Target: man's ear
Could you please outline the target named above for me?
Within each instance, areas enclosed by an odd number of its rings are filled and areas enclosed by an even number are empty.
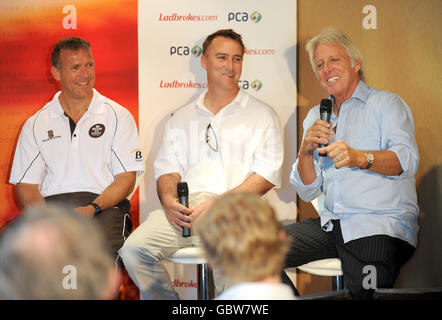
[[[201,64],[203,68],[207,71],[207,67],[205,54],[202,54],[201,57]]]
[[[355,71],[358,72],[360,71],[362,63],[361,60],[357,60],[354,67]]]
[[[60,70],[53,66],[51,66],[51,73],[54,79],[58,81],[60,81]]]

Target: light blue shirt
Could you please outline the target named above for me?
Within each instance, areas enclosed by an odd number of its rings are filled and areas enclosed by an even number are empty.
[[[354,149],[375,151],[390,150],[397,155],[404,173],[396,176],[387,176],[363,169],[343,167],[337,170],[329,157],[319,157],[317,151],[314,152],[314,164],[317,178],[311,185],[304,185],[301,180],[297,168],[298,159],[293,165],[290,181],[295,187],[298,194],[303,200],[308,202],[318,197],[319,214],[322,228],[327,231],[331,231],[333,227],[329,220],[339,219],[341,226],[344,243],[356,239],[376,235],[386,235],[404,240],[416,247],[418,227],[417,219],[419,211],[414,177],[418,167],[419,155],[414,132],[413,118],[409,107],[398,95],[370,88],[360,81],[352,96],[341,105],[339,117],[332,113],[331,122],[336,129],[335,141],[341,140]],[[304,137],[307,130],[319,117],[319,105],[311,109],[304,121]]]

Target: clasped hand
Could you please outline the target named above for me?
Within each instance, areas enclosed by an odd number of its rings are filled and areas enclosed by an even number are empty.
[[[314,150],[317,149],[318,153],[322,154],[326,154],[331,158],[337,169],[346,166],[350,168],[357,167],[361,167],[365,158],[363,151],[357,150],[350,147],[342,140],[337,141],[325,147],[318,148],[320,144],[325,145],[333,140],[334,132],[331,128],[332,124],[322,120],[318,119],[315,122],[307,131],[300,149],[300,154],[306,155],[308,154],[312,155]]]
[[[208,200],[203,202],[197,206],[188,208],[179,203],[177,198],[172,198],[164,203],[163,202],[163,207],[167,218],[170,223],[178,230],[182,233],[183,227],[191,228],[191,224],[198,218],[198,216],[206,212],[210,206],[213,200]]]

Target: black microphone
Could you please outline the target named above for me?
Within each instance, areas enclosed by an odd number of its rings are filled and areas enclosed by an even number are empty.
[[[327,122],[330,122],[331,115],[332,109],[332,101],[329,99],[322,99],[320,105],[320,119]],[[328,155],[319,153],[319,156],[324,157]],[[321,148],[325,146],[320,144],[319,147]],[[324,145],[327,146],[328,144]]]
[[[188,200],[189,191],[188,190],[188,186],[186,182],[179,182],[177,185],[177,191],[179,203],[188,208],[189,207]],[[186,227],[183,227],[182,236],[185,237],[189,237],[190,235],[190,229]]]

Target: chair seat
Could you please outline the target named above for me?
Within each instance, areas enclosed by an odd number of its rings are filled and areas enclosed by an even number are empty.
[[[207,261],[203,254],[203,250],[199,247],[186,247],[178,250],[173,254],[169,257],[168,256],[167,260],[177,264],[205,264],[208,262]]]
[[[341,263],[340,259],[336,258],[332,258],[328,259],[325,259],[313,261],[303,265],[296,267],[300,270],[311,274],[323,276],[339,276],[343,275],[341,267]]]

